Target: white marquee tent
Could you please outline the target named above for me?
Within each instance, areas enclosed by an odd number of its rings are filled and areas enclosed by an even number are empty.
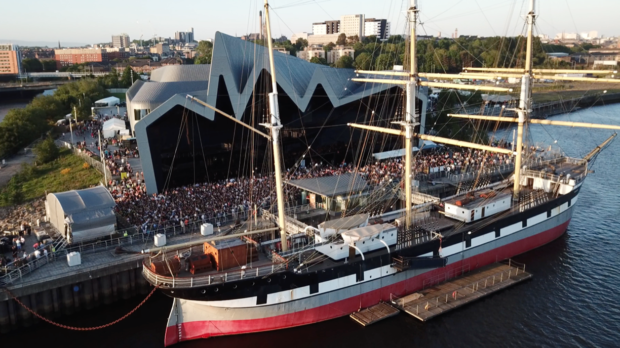
[[[118,132],[126,129],[125,122],[117,118],[112,118],[109,120],[104,122],[103,127],[102,134],[104,138],[110,138],[115,136]]]

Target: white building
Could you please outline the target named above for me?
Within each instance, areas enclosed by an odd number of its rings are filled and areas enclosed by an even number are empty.
[[[340,25],[340,33],[344,33],[348,37],[355,36],[357,35],[360,39],[364,37],[365,27],[365,16],[362,14],[357,14],[353,15],[349,15],[341,16]]]
[[[314,57],[326,59],[326,55],[325,52],[322,47],[314,46],[309,46],[311,47],[307,47],[302,51],[298,51],[297,53],[297,57],[304,60],[309,61]]]
[[[313,23],[313,29],[312,31],[313,35],[326,35],[327,33],[327,27],[326,23],[322,22],[324,23]]]
[[[387,40],[389,37],[390,24],[387,20],[383,19],[377,19],[371,18],[365,20],[364,35],[366,37],[372,36],[376,36],[380,40]]]
[[[326,53],[322,46],[318,45],[313,45],[306,48],[302,51],[297,52],[297,57],[305,60],[310,61],[314,57],[321,58],[325,59],[328,64],[334,64],[343,56],[349,56],[354,60],[354,52],[355,52],[352,48],[343,46],[337,46],[333,48],[333,49]]]
[[[556,39],[561,40],[578,40],[580,39],[580,35],[577,33],[559,33],[556,35]]]
[[[318,35],[308,35],[306,39],[307,39],[309,46],[316,45],[325,45],[331,43],[336,43],[340,34],[336,33],[338,34]]]
[[[354,52],[355,52],[353,48],[341,46],[337,46],[327,53],[327,63],[330,64],[335,64],[341,57],[346,55],[347,56],[352,57],[350,58],[355,59]]]
[[[300,32],[302,33],[296,33],[292,35],[291,39],[291,43],[295,43],[299,38],[301,38],[305,40],[308,40],[309,34],[305,32]]]

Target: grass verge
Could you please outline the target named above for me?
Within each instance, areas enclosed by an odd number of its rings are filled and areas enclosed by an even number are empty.
[[[32,165],[25,165],[20,173],[13,177],[9,183],[0,192],[0,206],[9,206],[22,201],[27,201],[44,196],[46,192],[59,192],[87,188],[91,186],[96,185],[102,180],[102,175],[96,170],[89,166],[85,167],[85,162],[80,156],[74,155],[68,148],[60,148],[60,156],[52,162],[36,166]],[[16,194],[15,190],[22,191],[17,193],[18,198],[16,202],[14,198]]]

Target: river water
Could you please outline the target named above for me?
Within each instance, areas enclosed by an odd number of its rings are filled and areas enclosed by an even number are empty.
[[[366,328],[360,326],[347,317],[304,327],[273,332],[200,340],[179,344],[178,348],[271,347],[288,345],[296,347],[352,347],[361,348],[396,347],[620,347],[620,308],[618,290],[620,286],[620,239],[618,233],[620,222],[620,157],[616,155],[620,150],[620,141],[616,140],[597,159],[591,167],[595,172],[589,176],[582,188],[576,211],[566,234],[548,245],[519,256],[514,259],[524,264],[535,277],[531,280],[425,323],[401,313],[397,316]],[[164,331],[172,300],[157,293],[137,312],[121,323],[103,330],[91,332],[71,332],[42,324],[5,335],[0,337],[3,347],[31,347],[37,344],[51,343],[63,347],[163,347]],[[531,131],[533,141],[553,143],[556,139],[566,155],[580,158],[606,139],[613,131],[533,125]],[[124,315],[143,299],[138,298],[59,320],[68,325],[85,326],[101,325]],[[620,125],[620,105],[611,105],[554,117],[553,119]]]

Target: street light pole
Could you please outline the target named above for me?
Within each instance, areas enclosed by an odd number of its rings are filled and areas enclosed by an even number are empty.
[[[104,175],[104,186],[107,187],[107,172],[105,163],[105,159],[102,149],[103,151],[101,140],[101,130],[98,131],[99,147],[99,155],[102,161],[102,168]]]

